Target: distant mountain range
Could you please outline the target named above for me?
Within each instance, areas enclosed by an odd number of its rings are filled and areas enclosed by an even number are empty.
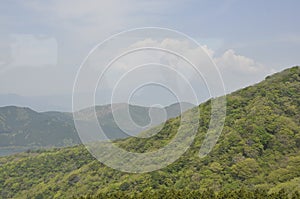
[[[8,106],[6,107],[0,107],[0,154],[4,155],[15,152],[23,151],[29,149],[44,147],[61,147],[70,146],[81,143],[74,124],[72,113],[64,112],[37,112],[27,108],[12,106]],[[97,106],[95,108],[98,120],[107,137],[111,139],[118,139],[128,137],[129,135],[119,128],[114,119],[113,112],[124,112],[127,108],[128,104],[114,104],[114,110],[112,111],[111,105]],[[133,121],[142,126],[147,125],[150,121],[149,112],[150,108],[148,107],[129,105],[129,111]],[[170,106],[166,107],[167,117],[159,119],[148,128],[163,122],[167,119],[180,115],[180,104],[175,104]],[[90,126],[89,121],[91,116],[94,112],[94,108],[89,108],[79,111],[81,117],[79,122],[83,123],[83,125]],[[125,123],[122,126],[132,134],[136,134],[140,133]],[[193,106],[187,103],[182,103],[181,106],[185,111]],[[159,115],[163,109],[159,108],[154,108]],[[99,139],[105,139],[104,137]]]
[[[2,93],[0,96],[0,107],[8,106],[27,107],[36,111],[39,112],[55,111],[62,112],[72,112],[72,93],[62,94],[45,95],[35,96],[24,96],[16,94],[12,94]],[[173,96],[169,96],[164,90],[160,89],[151,88],[146,90],[140,95],[135,95],[133,102],[128,102],[142,106],[147,107],[157,103],[161,104],[165,107],[169,106],[177,101]],[[106,90],[97,91],[95,95],[96,104],[101,105],[99,106],[104,106],[111,103],[111,91]],[[198,96],[198,100],[203,101],[210,97],[203,94],[200,96]],[[121,101],[117,101],[113,103],[121,103]],[[86,95],[86,93],[82,93],[82,95]],[[157,96],[160,96],[159,101]]]

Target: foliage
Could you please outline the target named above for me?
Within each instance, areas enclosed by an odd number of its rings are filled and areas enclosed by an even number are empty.
[[[268,194],[266,191],[258,189],[254,190],[241,189],[230,191],[221,191],[217,193],[209,189],[204,191],[194,190],[188,190],[184,189],[180,190],[168,189],[164,189],[160,190],[150,191],[146,191],[139,193],[122,192],[106,193],[101,193],[96,196],[83,196],[79,199],[117,199],[121,198],[136,199],[167,199],[171,198],[182,199],[237,199],[287,199],[296,199],[300,198],[300,195],[298,191],[296,191],[289,196],[286,191],[282,188],[279,192]]]

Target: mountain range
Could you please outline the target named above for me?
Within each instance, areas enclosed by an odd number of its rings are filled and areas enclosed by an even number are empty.
[[[29,108],[10,106],[5,107],[0,107],[0,155],[6,155],[17,152],[44,147],[62,147],[75,145],[81,143],[74,124],[72,113],[64,112],[58,112],[54,111],[50,112],[37,112]],[[113,112],[124,112],[128,110],[133,121],[142,126],[147,125],[150,121],[149,110],[156,112],[156,117],[161,114],[162,108],[155,107],[153,108],[139,106],[124,104],[114,104],[113,106],[109,105],[97,106],[95,108],[98,120],[104,132],[109,139],[118,139],[128,137],[128,134],[124,133],[124,130],[119,128],[114,119]],[[176,104],[166,107],[166,118],[160,118],[151,125],[153,126],[163,122],[167,119],[180,115],[180,106],[184,111],[193,106],[187,103]],[[89,121],[94,112],[94,108],[87,108],[79,111],[81,123],[85,125],[89,125]],[[134,135],[140,133],[125,123],[123,126]],[[104,137],[100,139],[105,139]]]
[[[134,198],[139,195],[142,199],[144,192],[148,197],[161,198],[156,193],[172,194],[171,190],[183,190],[183,193],[194,193],[194,191],[202,191],[211,190],[222,198],[234,198],[230,191],[247,189],[256,193],[260,192],[270,194],[270,198],[283,198],[292,197],[293,192],[300,190],[300,68],[296,66],[267,77],[262,82],[234,92],[226,96],[227,102],[227,113],[224,127],[221,136],[211,152],[204,157],[199,157],[199,150],[209,127],[212,99],[184,113],[188,116],[191,111],[199,110],[201,114],[198,131],[190,148],[176,161],[165,168],[147,173],[137,174],[128,173],[115,170],[97,161],[83,145],[57,149],[33,151],[0,158],[0,193],[3,198],[70,198],[74,197],[91,198],[95,197],[102,198]],[[179,127],[180,117],[176,117],[167,120],[160,132],[149,138],[132,137],[116,140],[115,144],[128,151],[141,153],[158,150],[173,139]],[[273,193],[287,193],[282,197],[276,197]],[[227,191],[231,197],[221,197],[223,192]],[[295,193],[295,198],[299,198],[299,194]],[[248,198],[244,196],[239,198]]]

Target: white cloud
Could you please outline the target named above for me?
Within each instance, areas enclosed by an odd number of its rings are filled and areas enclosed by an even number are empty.
[[[147,39],[137,41],[130,45],[127,50],[144,47],[156,47],[173,51],[178,53],[190,60],[199,70],[206,79],[207,83],[213,85],[218,79],[217,75],[211,60],[216,64],[219,69],[228,92],[230,92],[237,89],[257,82],[263,79],[268,74],[272,73],[273,69],[267,67],[251,58],[236,53],[233,49],[229,49],[219,56],[216,56],[216,53],[206,45],[200,46],[193,45],[186,40],[182,40],[171,38],[166,38],[161,40],[157,40],[152,38],[145,38]],[[147,63],[160,63],[172,66],[173,68],[191,81],[194,81],[195,85],[200,84],[195,70],[181,58],[165,52],[155,51],[143,51],[139,52],[136,52],[125,57],[116,62],[113,66],[116,73],[123,74],[135,66]],[[160,75],[167,79],[169,78],[167,73],[157,75],[157,79],[162,77]],[[111,81],[110,85],[114,85],[113,71],[108,79],[112,80]],[[217,93],[221,94],[219,88]],[[139,78],[143,78],[142,74]]]
[[[189,81],[199,99],[206,99],[210,96],[219,96],[224,94],[224,88],[218,72],[213,63],[214,61],[218,67],[225,84],[225,90],[229,92],[254,83],[262,79],[265,75],[270,73],[270,70],[263,65],[250,58],[240,55],[231,49],[227,50],[219,56],[211,49],[207,45],[199,46],[185,39],[171,38],[149,38],[141,39],[141,37],[137,37],[130,44],[122,41],[132,37],[125,37],[118,40],[118,38],[112,40],[118,45],[111,45],[109,49],[104,49],[105,52],[111,52],[103,58],[102,49],[98,50],[99,54],[95,53],[89,61],[89,67],[93,67],[103,71],[107,63],[104,63],[106,59],[110,60],[124,52],[145,47],[154,47],[169,50],[180,54],[182,57],[177,56],[168,52],[159,50],[147,50],[135,51],[121,58],[111,65],[111,68],[104,73],[105,83],[97,89],[113,89],[122,76],[127,80],[120,83],[122,88],[119,94],[124,96],[129,92],[128,89],[138,87],[144,81],[149,81],[158,82],[164,85],[175,88],[185,97],[185,91],[189,89],[188,83],[184,85],[185,81],[182,76]],[[146,68],[143,70],[134,69],[134,67],[149,63],[158,63],[167,65],[174,69],[178,74],[176,76],[172,70],[167,70],[161,66],[161,69],[153,67],[152,69]],[[97,75],[93,69],[86,75],[86,79],[90,80],[93,75]],[[196,69],[181,58],[183,57],[184,57],[193,63]],[[189,99],[193,98],[189,95]]]
[[[221,57],[214,57],[214,60],[219,67],[223,70],[230,70],[235,72],[236,73],[241,73],[249,75],[265,70],[265,66],[263,66],[263,64],[257,62],[250,58],[240,55],[237,54],[234,50],[230,49],[226,51],[225,51]]]
[[[272,70],[262,64],[248,57],[241,55],[237,53],[232,49],[227,50],[220,56],[216,56],[214,50],[210,49],[207,45],[197,46],[193,46],[187,41],[167,38],[160,41],[150,38],[146,38],[148,39],[141,40],[134,43],[127,48],[130,49],[145,47],[149,46],[172,50],[193,61],[197,65],[203,68],[206,65],[201,63],[207,63],[207,56],[211,58],[219,68],[222,71],[228,70],[234,73],[242,75],[254,75],[261,72],[267,72]],[[154,58],[153,53],[146,52],[144,56],[135,56],[135,61],[140,60],[140,63],[145,63]],[[179,58],[175,56],[167,56],[163,56],[164,63],[178,65]],[[120,66],[125,69],[128,69],[133,66],[128,63],[120,63]],[[162,56],[160,53],[156,56]]]

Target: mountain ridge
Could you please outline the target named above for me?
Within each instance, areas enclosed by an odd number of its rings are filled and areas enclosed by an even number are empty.
[[[288,194],[300,190],[299,184],[300,180],[300,80],[300,67],[297,66],[272,75],[261,82],[252,86],[237,91],[227,96],[227,115],[222,133],[217,143],[211,152],[203,158],[199,158],[199,150],[209,126],[211,107],[211,99],[197,106],[201,115],[198,132],[192,145],[178,160],[163,169],[143,174],[131,174],[118,171],[108,167],[94,159],[83,146],[24,153],[0,159],[0,192],[3,197],[21,198],[25,196],[30,198],[35,197],[71,198],[86,195],[108,194],[121,193],[131,198],[135,193],[145,193],[154,194],[158,191],[167,189],[186,190],[203,190],[210,189],[218,193],[224,190],[229,191],[244,188],[252,190],[261,189],[271,194],[278,192],[284,188]],[[115,144],[128,151],[143,153],[161,148],[173,138],[180,124],[180,117],[167,120],[161,132],[148,139],[144,139],[133,137],[116,141]]]
[[[68,112],[49,111],[45,112],[37,112],[27,107],[8,106],[4,107],[0,107],[0,156],[2,153],[5,155],[10,152],[1,152],[1,146],[3,150],[7,151],[10,146],[13,153],[17,147],[19,148],[18,152],[24,150],[45,147],[62,147],[80,144],[81,142],[74,125],[73,117],[72,113]],[[116,139],[128,137],[117,125],[114,121],[111,105],[95,106],[99,122],[100,122],[105,133],[107,133],[110,139]],[[138,122],[142,125],[144,125],[150,121],[149,114],[148,116],[149,107],[136,106],[134,105],[129,105],[129,110],[134,121]],[[168,112],[168,118],[174,117],[180,114],[180,109],[179,104],[175,104],[171,107],[166,107],[166,111]],[[88,123],[90,115],[94,115],[94,108],[91,107],[80,111],[78,111],[84,113],[82,116],[82,121]],[[119,106],[121,110],[125,111],[126,104],[117,104],[113,106]],[[185,110],[191,105],[183,102],[183,109]],[[136,134],[139,132],[134,132],[132,133]]]

